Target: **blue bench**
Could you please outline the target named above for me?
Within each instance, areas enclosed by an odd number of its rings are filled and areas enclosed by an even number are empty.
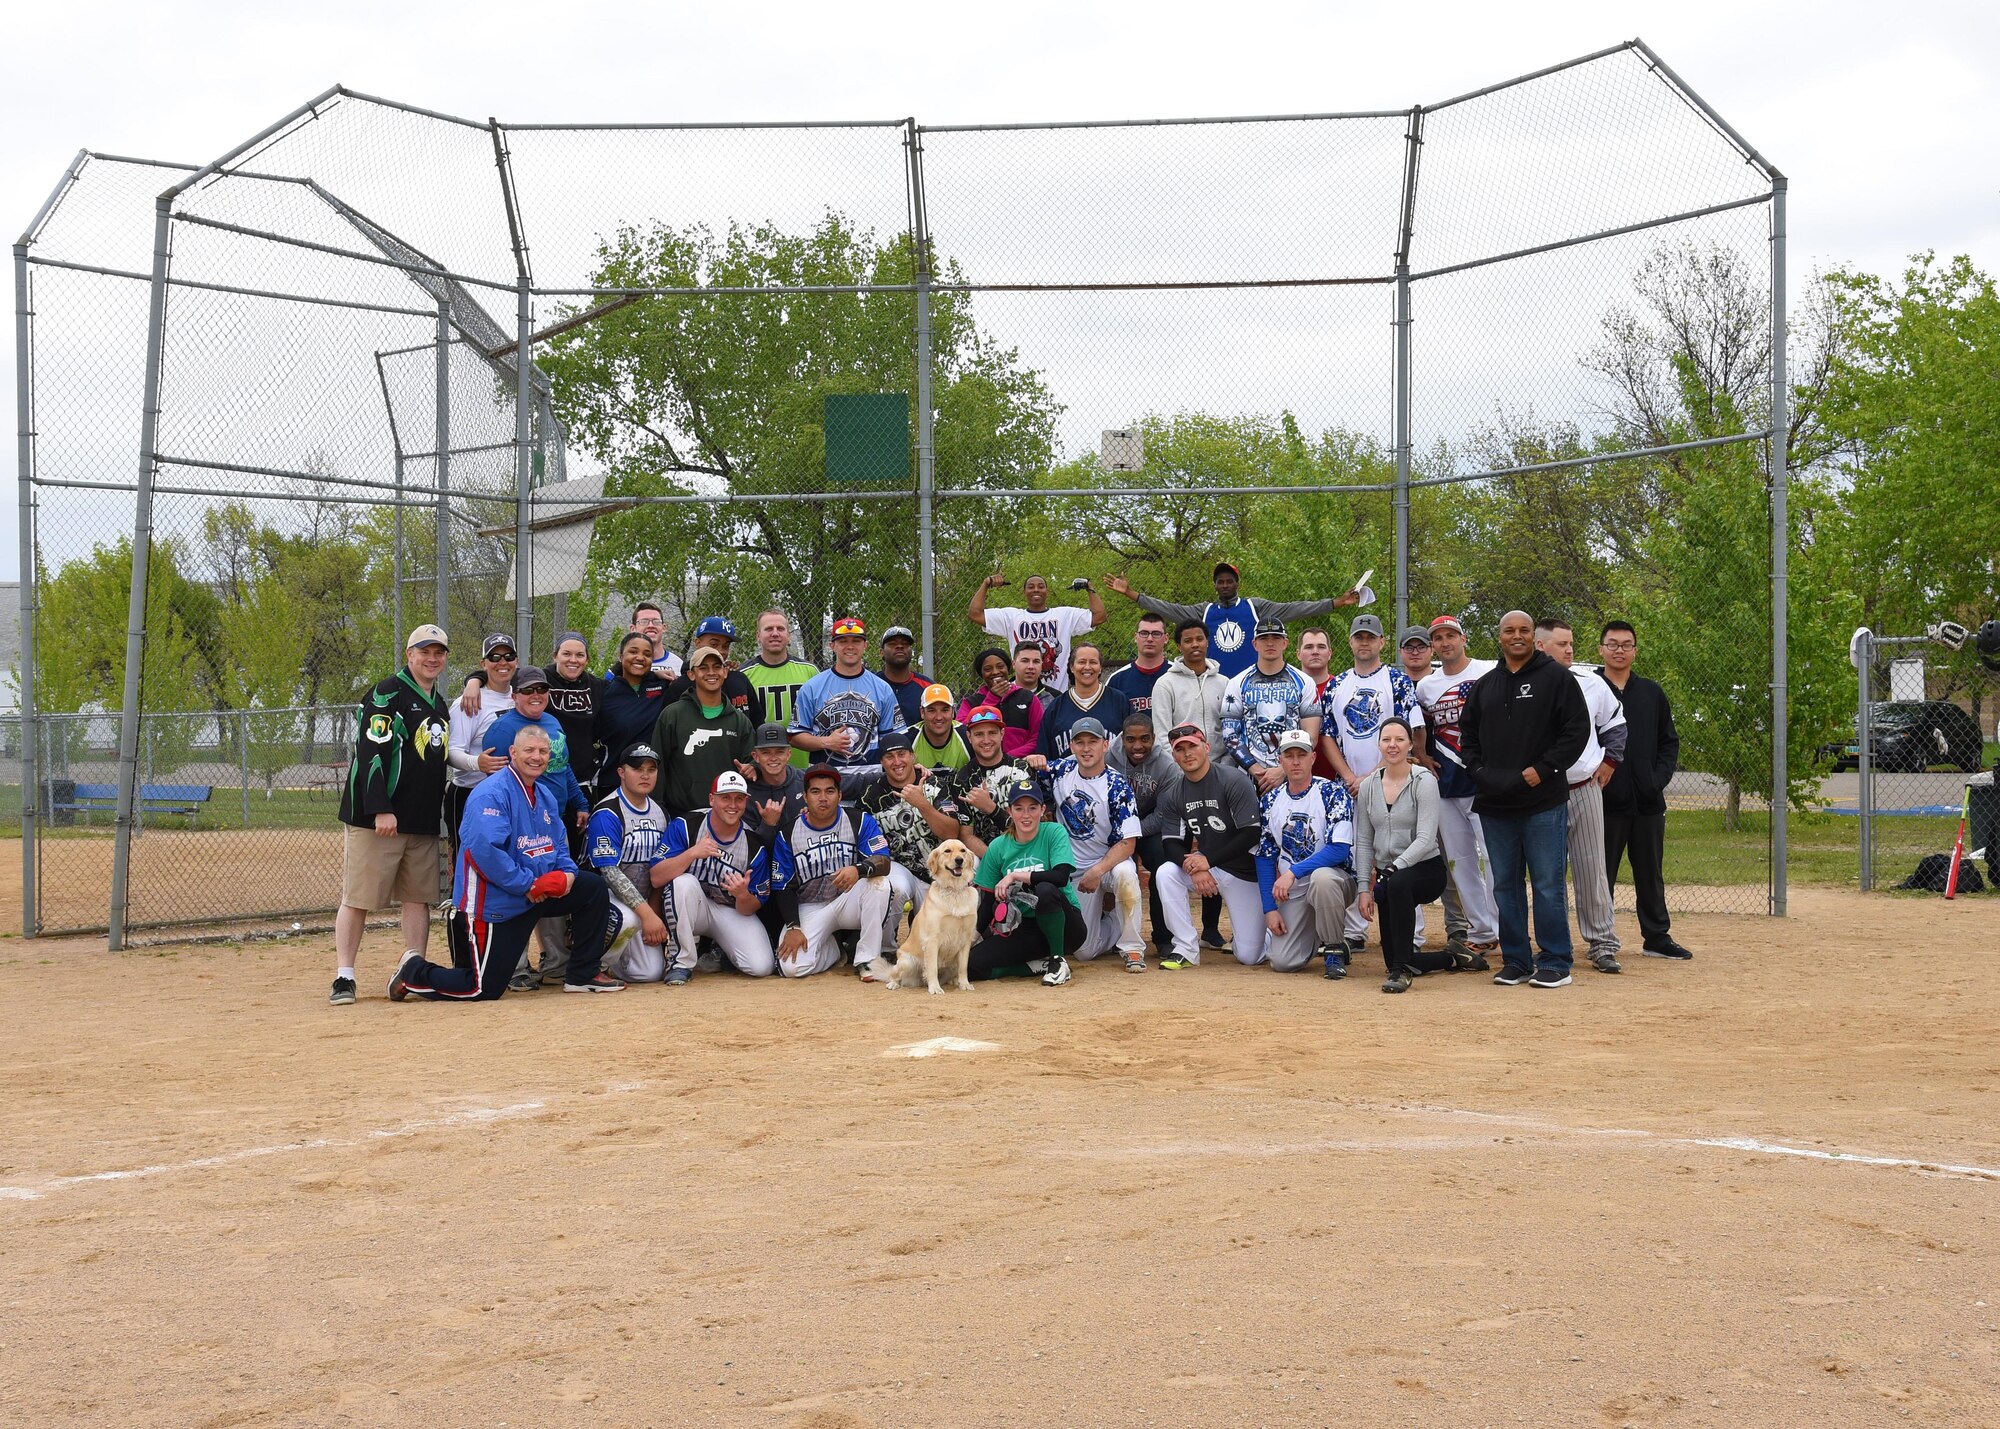
[[[192,819],[212,797],[212,785],[146,784],[138,788],[139,805],[143,815],[177,815]],[[53,811],[86,815],[98,812],[116,813],[119,788],[114,784],[75,784],[72,800],[51,805]]]

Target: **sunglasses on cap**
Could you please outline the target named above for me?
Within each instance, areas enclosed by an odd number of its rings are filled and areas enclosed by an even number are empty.
[[[852,637],[865,637],[866,632],[864,624],[860,621],[855,619],[844,619],[835,623],[831,632],[833,638]]]

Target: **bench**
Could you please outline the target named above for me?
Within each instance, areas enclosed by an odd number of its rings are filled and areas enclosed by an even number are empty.
[[[193,818],[212,797],[212,785],[144,784],[137,789],[141,815],[167,814]],[[119,788],[114,784],[77,783],[70,801],[52,803],[55,812],[88,815],[95,812],[116,813]]]

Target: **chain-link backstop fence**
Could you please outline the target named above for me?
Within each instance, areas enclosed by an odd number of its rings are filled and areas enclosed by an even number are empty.
[[[1385,627],[1460,613],[1482,658],[1509,607],[1569,620],[1583,662],[1612,618],[1638,628],[1639,662],[1674,698],[1683,768],[1669,791],[1668,879],[1680,908],[1783,911],[1786,764],[1783,645],[1784,455],[1783,178],[1639,41],[1442,103],[1377,113],[1077,124],[517,125],[469,121],[335,88],[201,169],[84,153],[16,247],[24,571],[22,791],[28,931],[265,920],[332,904],[339,834],[314,792],[340,758],[341,720],[299,725],[301,707],[340,707],[397,663],[408,626],[435,617],[454,634],[453,690],[486,630],[509,630],[534,659],[568,626],[590,634],[596,669],[638,598],[659,600],[674,634],[719,611],[748,636],[766,606],[789,613],[796,651],[817,661],[836,615],[919,630],[922,668],[961,692],[988,637],[967,616],[984,577],[1051,577],[1057,603],[1103,599],[1106,662],[1128,659],[1137,610],[1105,577],[1172,601],[1208,600],[1214,560],[1239,564],[1246,595],[1282,601],[1333,596],[1373,567]],[[64,825],[51,800],[85,766],[116,808]],[[1334,670],[1345,665],[1346,610],[1329,618]],[[208,789],[205,801],[152,797],[168,785]]]

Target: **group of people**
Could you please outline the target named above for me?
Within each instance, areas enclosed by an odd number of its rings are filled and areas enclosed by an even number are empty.
[[[986,578],[966,614],[997,643],[978,652],[964,698],[916,670],[914,633],[893,625],[874,643],[857,617],[834,622],[826,670],[798,657],[784,612],[759,614],[752,659],[735,657],[736,626],[722,615],[699,620],[684,657],[665,648],[662,611],[638,606],[608,670],[592,673],[584,637],[565,632],[546,667],[522,664],[510,635],[487,636],[478,668],[450,695],[441,689],[449,638],[433,624],[409,632],[405,665],[363,699],[339,817],[347,827],[332,1002],[355,1001],[355,959],[368,912],[400,904],[406,951],[388,987],[391,999],[485,1000],[546,985],[599,993],[650,980],[676,987],[728,965],[749,976],[808,976],[851,964],[864,980],[885,980],[903,922],[923,906],[940,844],[963,842],[981,898],[970,974],[1069,983],[1072,962],[1112,955],[1130,972],[1198,967],[1205,947],[1246,963],[1345,978],[1376,922],[1388,993],[1431,971],[1494,971],[1495,983],[1560,988],[1572,978],[1567,884],[1590,964],[1619,973],[1612,881],[1629,858],[1646,953],[1684,959],[1664,905],[1664,793],[1679,747],[1661,687],[1634,673],[1636,634],[1613,620],[1600,639],[1601,674],[1576,665],[1569,624],[1512,610],[1498,624],[1499,660],[1471,660],[1456,616],[1402,629],[1390,664],[1380,619],[1364,612],[1350,621],[1350,667],[1334,672],[1329,629],[1303,625],[1292,664],[1289,620],[1313,620],[1361,596],[1272,604],[1241,595],[1234,565],[1215,566],[1216,600],[1195,607],[1156,600],[1114,576],[1105,585],[1141,606],[1130,659],[1117,664],[1091,635],[1107,614],[1090,580],[1072,581],[1086,605],[1051,605],[1051,582],[1028,576],[1021,608],[988,605],[1002,573]],[[452,854],[451,961],[426,958],[441,840]],[[1443,948],[1426,947],[1424,908],[1443,900]]]

